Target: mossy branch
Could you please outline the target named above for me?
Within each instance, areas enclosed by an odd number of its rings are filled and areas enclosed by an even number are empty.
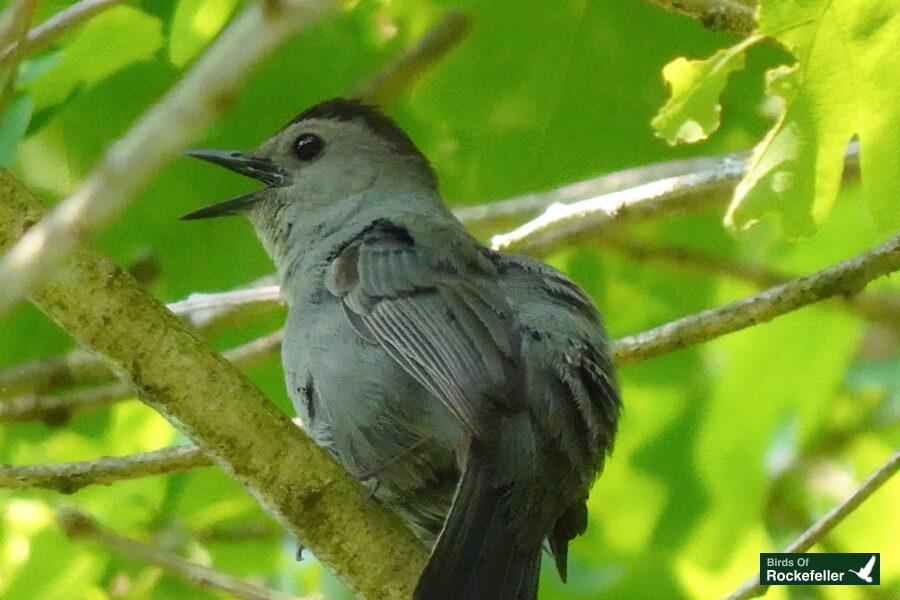
[[[61,258],[65,268],[54,270],[29,297],[36,305],[85,346],[103,355],[115,371],[125,374],[143,401],[161,413],[257,499],[263,508],[310,549],[356,591],[370,598],[408,598],[427,557],[424,549],[394,515],[367,499],[363,488],[263,396],[233,365],[201,342],[193,331],[160,303],[147,294],[135,280],[98,253],[78,246]],[[41,218],[43,209],[36,199],[6,173],[0,170],[0,250],[8,246]]]

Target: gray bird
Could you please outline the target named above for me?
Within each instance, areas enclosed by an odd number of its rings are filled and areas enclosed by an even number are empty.
[[[589,297],[563,274],[536,260],[489,250],[468,234],[442,201],[430,163],[392,120],[358,101],[334,99],[306,110],[251,152],[199,150],[189,154],[262,181],[266,188],[185,215],[183,219],[247,215],[277,268],[289,310],[282,355],[287,388],[307,433],[356,477],[372,486],[374,496],[398,514],[433,551],[413,596],[418,599],[536,599],[541,553],[545,540],[565,581],[568,542],[586,530],[588,492],[613,444],[621,404],[601,320]]]

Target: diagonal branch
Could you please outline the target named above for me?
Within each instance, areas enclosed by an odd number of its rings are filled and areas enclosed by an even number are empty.
[[[0,370],[0,399],[14,397],[18,394],[40,394],[56,388],[62,388],[77,384],[104,383],[115,378],[102,358],[91,352],[78,348],[66,354],[15,365]],[[183,300],[167,305],[174,314],[181,316],[199,331],[208,335],[226,326],[245,321],[247,317],[262,311],[268,312],[281,304],[279,288],[268,284],[270,278],[262,278],[258,287],[240,289],[228,292],[208,294],[196,293]],[[239,366],[249,366],[256,357],[265,356],[267,344],[278,343],[269,335],[240,347],[226,351],[224,355]]]
[[[67,494],[72,493],[88,485],[107,485],[123,480],[173,473],[213,465],[212,460],[197,448],[188,446],[176,446],[160,450],[121,457],[108,457],[87,461],[19,466],[0,465],[0,488],[16,489],[29,488],[46,488]]]
[[[691,346],[774,318],[809,304],[834,296],[855,294],[869,282],[900,268],[900,233],[872,249],[835,265],[808,276],[795,279],[726,305],[691,315],[645,332],[617,340],[613,345],[614,361],[621,366],[628,365]]]
[[[126,381],[119,381],[114,383],[61,395],[45,395],[25,394],[0,402],[0,422],[22,422],[38,420],[49,426],[59,426],[67,422],[72,415],[99,410],[124,400],[137,397],[132,385]],[[283,337],[283,330],[278,330],[239,346],[221,353],[226,360],[239,367],[245,368],[255,365],[260,359],[279,353]],[[95,360],[102,361],[101,357],[94,356]]]
[[[10,366],[0,371],[0,399],[11,397],[23,393],[41,393],[52,389],[65,387],[75,384],[90,384],[107,382],[113,377],[107,365],[97,355],[79,348],[66,354]]]
[[[459,44],[470,32],[472,23],[470,18],[458,10],[450,10],[440,22],[431,29],[414,45],[409,48],[370,78],[353,89],[349,95],[373,104],[384,106],[392,103],[408,88],[448,52]]]
[[[509,230],[539,216],[553,206],[585,200],[668,179],[693,177],[675,188],[682,195],[689,194],[691,198],[678,204],[660,201],[657,212],[644,211],[639,214],[643,219],[658,218],[684,211],[703,208],[719,201],[724,205],[744,173],[748,153],[710,157],[701,157],[668,161],[626,169],[541,192],[536,192],[479,205],[454,208],[454,213],[476,236],[483,237]],[[625,213],[623,223],[631,222],[632,213]],[[692,180],[697,190],[687,191]]]
[[[31,296],[32,301],[84,345],[106,357],[115,370],[128,374],[142,400],[165,416],[230,475],[253,494],[262,507],[361,595],[386,598],[408,598],[427,557],[423,547],[392,513],[366,499],[362,486],[270,403],[235,367],[200,341],[175,315],[145,292],[135,280],[94,251],[78,247],[64,256],[65,269],[56,270]],[[42,216],[39,202],[4,172],[0,171],[0,249],[6,246]]]
[[[868,477],[852,495],[821,518],[781,551],[785,553],[800,553],[805,552],[821,541],[842,521],[857,508],[894,475],[900,468],[900,452],[895,452],[886,462]],[[759,579],[759,572],[729,596],[727,600],[744,600],[765,594],[767,587],[760,586]]]
[[[639,222],[691,211],[713,205],[725,205],[729,200],[746,167],[746,155],[728,155],[715,159],[692,159],[704,166],[687,172],[641,182],[633,186],[597,192],[586,182],[579,184],[585,188],[560,195],[565,188],[542,194],[535,194],[499,203],[499,209],[484,208],[488,211],[498,210],[517,211],[523,205],[532,210],[541,206],[544,210],[543,214],[509,233],[492,238],[492,247],[497,250],[544,256],[562,248],[580,243],[616,224]],[[847,147],[844,175],[845,179],[853,179],[859,174],[859,144],[853,143]]]
[[[793,277],[772,270],[760,265],[737,262],[712,254],[689,248],[659,245],[646,241],[628,238],[618,235],[604,235],[593,242],[605,248],[613,249],[641,263],[655,262],[683,268],[701,273],[723,276],[746,282],[761,289],[772,287],[790,281]],[[864,317],[895,327],[900,327],[900,295],[888,293],[870,292],[862,292],[852,296],[845,297],[846,304]]]
[[[40,50],[51,44],[54,40],[91,18],[106,10],[124,2],[124,0],[82,0],[57,13],[42,23],[27,32],[21,44],[8,44],[0,45],[0,68],[22,59],[29,54]]]
[[[81,390],[64,395],[41,395],[25,394],[0,402],[0,423],[13,423],[39,421],[50,427],[58,427],[68,422],[73,415],[100,410],[135,395],[133,387],[128,382],[120,381],[88,389]]]
[[[60,526],[69,538],[75,540],[88,540],[99,544],[116,553],[141,563],[159,567],[190,584],[203,589],[225,592],[231,596],[245,600],[300,600],[298,597],[262,587],[254,583],[231,576],[163,551],[148,544],[122,536],[99,524],[93,518],[82,512],[74,509],[69,509],[59,513],[58,520]]]
[[[458,11],[451,11],[416,44],[391,61],[373,76],[359,85],[354,93],[372,101],[383,103],[394,99],[412,84],[467,35],[471,26],[470,18]],[[169,308],[176,314],[184,316],[189,323],[208,334],[237,322],[241,322],[250,315],[268,311],[282,302],[276,278],[270,275],[250,284],[247,288],[216,294],[192,294],[187,299],[169,304]],[[0,371],[0,396],[10,396],[21,391],[40,392],[78,382],[108,381],[112,377],[101,358],[77,348],[68,355],[35,361]]]
[[[114,144],[94,171],[72,195],[58,204],[48,216],[28,231],[0,262],[0,314],[25,296],[34,286],[63,261],[78,242],[98,230],[117,215],[131,196],[143,187],[170,158],[183,149],[219,114],[227,109],[238,86],[257,64],[291,34],[314,23],[336,5],[335,0],[284,0],[278,15],[264,15],[262,9],[254,4],[234,20],[189,72],[158,104],[154,105],[128,133]]]

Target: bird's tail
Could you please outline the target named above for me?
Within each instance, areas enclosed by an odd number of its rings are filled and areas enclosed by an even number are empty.
[[[539,540],[530,547],[522,548],[518,527],[513,524],[503,508],[503,489],[495,485],[494,463],[487,452],[474,443],[469,449],[463,475],[446,522],[428,563],[421,576],[414,594],[414,600],[534,600],[537,596],[541,546]]]

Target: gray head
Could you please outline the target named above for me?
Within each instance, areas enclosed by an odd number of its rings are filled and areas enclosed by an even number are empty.
[[[356,100],[334,99],[316,105],[303,112],[255,149],[248,151],[197,150],[186,153],[267,183],[264,189],[204,208],[183,216],[185,220],[231,215],[277,215],[283,207],[297,204],[296,209],[302,211],[305,204],[311,209],[380,185],[389,187],[403,185],[436,190],[436,178],[427,160],[403,131],[390,119],[372,107]]]

